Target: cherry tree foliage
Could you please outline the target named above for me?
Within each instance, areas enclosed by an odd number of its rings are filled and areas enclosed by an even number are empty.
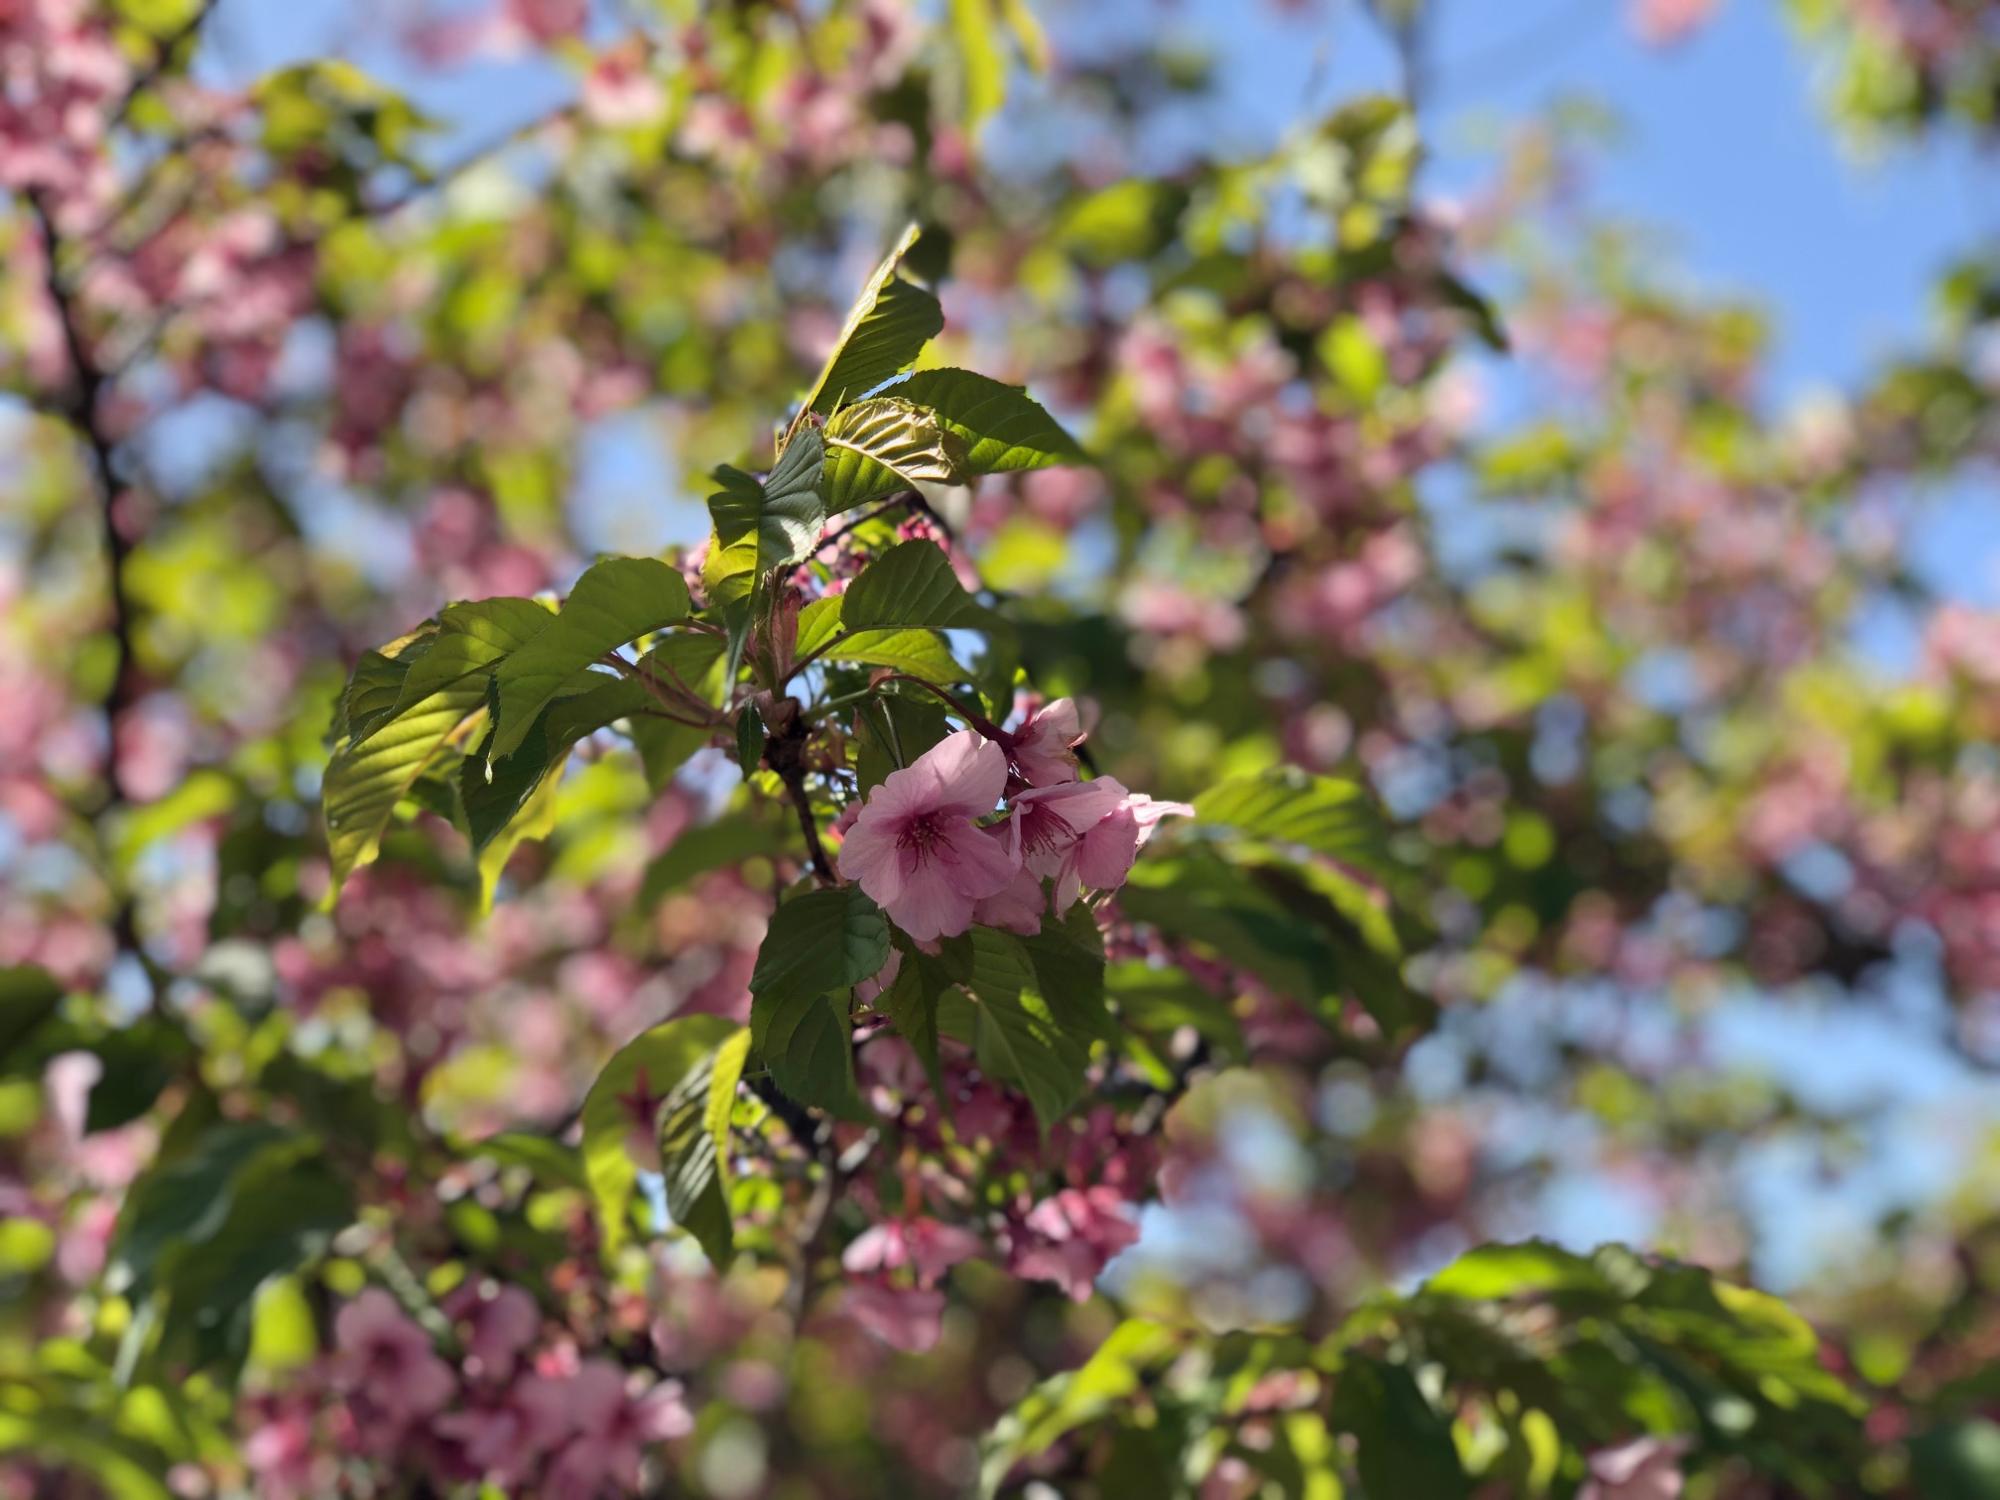
[[[1715,1055],[1715,1018],[1742,1000],[1888,1017],[1976,1076],[2000,1063],[2000,616],[1935,595],[1907,545],[1933,491],[1990,481],[2000,448],[2000,264],[1975,251],[1943,276],[1941,326],[1850,392],[1775,406],[1758,310],[1682,293],[1644,237],[1597,214],[1573,121],[1522,121],[1472,194],[1430,192],[1418,93],[1343,98],[1249,154],[1169,130],[1215,82],[1152,25],[1074,33],[1024,0],[722,5],[525,0],[373,8],[342,54],[249,73],[213,0],[0,0],[0,1244],[0,1495],[999,1495],[1747,1497],[2000,1494],[1992,1162],[1886,1222],[1835,1273],[1774,1289],[1754,1163],[1767,1145],[1843,1170],[1869,1120]],[[1868,141],[1993,131],[1995,12],[1971,0],[1794,4],[1836,125]],[[1645,1196],[1655,1229],[1594,1248],[1535,1233],[1536,1191],[1578,1170]],[[561,83],[559,101],[486,134],[450,120],[426,84],[479,69]],[[580,501],[609,432],[655,437],[635,542],[615,544]],[[1870,610],[1906,623],[1915,664],[1888,675],[1855,643]],[[1631,6],[1642,42],[1693,37],[1714,5]],[[1414,59],[1428,7],[1383,3],[1325,26],[1380,25]],[[1544,393],[1522,419],[1494,409],[1499,380]]]

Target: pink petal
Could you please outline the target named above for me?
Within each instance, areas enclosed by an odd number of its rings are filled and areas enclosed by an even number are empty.
[[[927,868],[919,878],[905,882],[894,899],[880,902],[892,921],[915,940],[926,941],[962,933],[972,925],[975,898],[962,892],[933,869]]]
[[[886,907],[898,900],[904,883],[897,840],[898,828],[894,815],[875,816],[872,801],[846,836],[837,859],[838,869],[843,878],[858,883],[871,899]]]
[[[909,770],[925,772],[934,790],[926,805],[935,809],[960,808],[975,816],[992,811],[1001,798],[1007,778],[1007,758],[1004,751],[972,729],[952,734],[924,754]]]
[[[1141,840],[1140,825],[1131,811],[1122,807],[1089,830],[1077,844],[1075,870],[1082,884],[1092,889],[1113,889],[1122,884],[1136,858]]]
[[[1011,849],[1009,840],[993,837],[969,822],[941,830],[933,847],[931,863],[939,875],[961,894],[975,900],[997,893],[1011,881],[1020,867],[1017,854]]]
[[[923,1353],[934,1347],[940,1335],[944,1297],[938,1291],[905,1291],[865,1284],[848,1286],[841,1303],[848,1316],[871,1335],[906,1353]]]
[[[1031,870],[1023,867],[1000,892],[978,901],[973,918],[978,924],[1006,929],[1026,937],[1040,933],[1043,912],[1047,906],[1040,878]]]

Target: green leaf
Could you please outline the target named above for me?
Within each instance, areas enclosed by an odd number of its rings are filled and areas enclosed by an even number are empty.
[[[525,1131],[505,1131],[474,1141],[454,1142],[453,1153],[468,1159],[486,1157],[504,1166],[524,1168],[545,1186],[585,1189],[588,1185],[576,1150],[558,1140]]]
[[[1128,178],[1097,191],[1074,205],[1057,229],[1057,242],[1083,263],[1099,268],[1148,258],[1172,243],[1191,196],[1186,188],[1174,183]]]
[[[1359,1475],[1370,1497],[1424,1496],[1426,1500],[1448,1500],[1469,1495],[1471,1486],[1460,1463],[1449,1422],[1430,1406],[1407,1368],[1365,1355],[1348,1354],[1338,1375],[1332,1411],[1333,1424],[1357,1438]]]
[[[688,1230],[717,1269],[725,1268],[733,1250],[733,1228],[729,1209],[727,1143],[730,1118],[750,1042],[748,1029],[739,1029],[702,1062],[691,1068],[669,1095],[661,1120],[659,1143],[669,1212],[677,1225]]]
[[[891,394],[845,407],[831,418],[824,429],[825,461],[820,478],[826,514],[836,514],[865,502],[915,487],[918,482],[957,483],[965,476],[960,438],[943,428],[934,414],[904,398],[900,387]]]
[[[731,604],[750,598],[762,579],[778,568],[803,561],[811,555],[824,527],[826,507],[819,488],[825,450],[818,432],[803,432],[784,450],[765,482],[725,464],[713,476],[724,487],[707,498],[715,533],[703,569],[703,585],[712,603]]]
[[[932,541],[920,539],[901,543],[871,562],[844,592],[841,616],[843,626],[850,631],[889,628],[996,629],[1004,622],[973,599],[960,584],[945,553]]]
[[[174,1494],[163,1477],[173,1466],[160,1450],[79,1413],[59,1408],[45,1407],[25,1415],[0,1410],[0,1454],[33,1453],[46,1460],[55,1476],[89,1477],[110,1500],[173,1500]]]
[[[499,880],[516,849],[524,842],[544,840],[554,831],[560,780],[561,757],[536,782],[529,794],[504,824],[478,852],[477,867],[480,881],[479,910],[482,915],[490,912]]]
[[[922,629],[842,631],[843,595],[815,600],[801,612],[796,651],[799,659],[818,651],[828,662],[852,662],[883,666],[941,684],[970,682],[972,674],[952,656],[948,642],[936,632]]]
[[[608,558],[585,570],[559,612],[533,639],[507,656],[494,674],[499,686],[498,726],[492,752],[500,757],[512,753],[529,733],[539,712],[580,672],[608,652],[687,618],[690,603],[687,587],[678,570],[655,558]]]
[[[386,722],[358,745],[351,741],[335,751],[322,785],[322,803],[335,893],[352,872],[376,859],[382,836],[398,802],[410,792],[420,775],[471,716],[486,706],[486,682],[480,677],[462,676]]]
[[[753,994],[751,1025],[754,1045],[770,1070],[772,1078],[788,1097],[844,1118],[865,1119],[867,1114],[856,1089],[846,993]]]
[[[839,594],[811,601],[801,610],[794,647],[795,659],[803,659],[828,645],[840,632],[842,598]]]
[[[363,652],[356,664],[340,703],[342,737],[363,738],[394,714],[413,662],[425,654],[432,638],[428,634],[424,639],[409,644],[401,655],[393,657],[373,650]]]
[[[32,965],[0,966],[0,1060],[10,1061],[15,1047],[57,1013],[64,995],[63,987],[43,968]]]
[[[1081,1367],[1041,1382],[995,1425],[981,1445],[980,1491],[988,1497],[997,1493],[1016,1464],[1037,1457],[1070,1433],[1104,1419],[1121,1403],[1137,1394],[1149,1376],[1163,1368],[1182,1348],[1183,1337],[1165,1324],[1136,1318],[1118,1324]]]
[[[698,875],[760,855],[773,855],[787,844],[787,826],[766,816],[746,811],[727,815],[712,823],[686,830],[648,866],[640,888],[638,905],[649,909],[671,891]]]
[[[1379,868],[1385,861],[1385,829],[1377,804],[1362,787],[1353,782],[1315,776],[1294,767],[1279,766],[1251,776],[1231,778],[1201,793],[1194,801],[1198,823],[1228,827],[1245,834],[1303,848],[1368,868]]]
[[[746,704],[739,714],[735,729],[736,747],[739,770],[746,781],[755,774],[764,757],[765,735],[763,723],[754,705]]]
[[[936,959],[909,946],[902,946],[902,960],[894,981],[877,999],[874,1007],[888,1017],[893,1028],[912,1048],[926,1072],[940,1107],[949,1110],[939,1056],[939,999],[953,981]]]
[[[616,1052],[589,1090],[581,1112],[583,1169],[597,1208],[604,1254],[613,1257],[627,1237],[630,1204],[639,1169],[631,1148],[638,1140],[657,1150],[658,1117],[669,1096],[689,1073],[709,1062],[723,1045],[742,1030],[740,1024],[716,1015],[677,1017],[644,1033]]]
[[[480,853],[500,835],[554,767],[544,714],[515,753],[497,761],[488,759],[493,737],[490,732],[480,750],[464,757],[459,768],[459,803],[464,812],[468,835],[475,854]],[[566,758],[570,746],[562,745],[560,755]]]
[[[1213,994],[1178,968],[1152,965],[1139,959],[1111,966],[1105,976],[1105,988],[1125,1023],[1158,1045],[1179,1027],[1191,1027],[1227,1059],[1240,1057],[1245,1046],[1241,1027],[1228,1001]]]
[[[855,885],[810,891],[782,903],[774,914],[762,944],[749,985],[753,996],[781,1000],[820,995],[870,979],[887,963],[890,945],[889,925],[881,909]]]
[[[405,637],[394,660],[409,660],[392,713],[380,712],[380,691],[387,683],[376,666],[365,669],[376,681],[361,694],[362,720],[354,719],[351,707],[342,713],[349,738],[335,749],[321,789],[335,894],[352,870],[372,862],[397,803],[414,792],[427,767],[471,715],[487,705],[486,669],[539,634],[551,620],[548,612],[531,601],[503,598],[446,607],[435,634]]]
[[[932,294],[898,277],[897,271],[920,237],[920,227],[911,223],[875,271],[849,313],[837,342],[803,401],[801,414],[787,440],[797,440],[805,412],[831,413],[838,403],[855,400],[914,363],[925,345],[944,328],[943,308]]]
[[[891,944],[885,915],[855,886],[812,891],[786,902],[774,914],[751,977],[753,1041],[779,1086],[793,1099],[854,1118],[863,1114],[854,1083],[847,994],[851,986],[878,973],[887,961]]]
[[[1006,91],[1006,61],[996,35],[996,21],[990,0],[950,0],[950,20],[960,68],[961,112],[964,126],[969,135],[976,134],[984,121],[1004,104]]]
[[[1544,1241],[1531,1241],[1515,1244],[1488,1244],[1474,1248],[1433,1276],[1423,1289],[1432,1295],[1487,1302],[1526,1294],[1543,1295],[1562,1292],[1582,1292],[1610,1296],[1614,1290],[1598,1267],[1586,1258]]]
[[[947,434],[958,439],[960,472],[968,476],[1088,462],[1076,441],[1025,390],[961,368],[918,371],[885,391],[884,395],[931,410]]]
[[[885,693],[860,705],[856,712],[857,753],[855,766],[861,791],[868,792],[894,771],[907,766],[946,737],[951,730],[942,706],[931,698],[897,693]]]
[[[831,662],[851,662],[885,667],[943,685],[969,682],[972,673],[953,657],[945,640],[934,631],[914,630],[873,630],[856,632],[826,652],[824,659]]]
[[[440,612],[438,630],[412,659],[394,710],[398,717],[438,691],[459,682],[470,673],[481,672],[539,635],[553,619],[552,611],[533,600],[499,596],[488,600],[450,604]],[[366,736],[357,732],[356,741]]]
[[[314,1137],[259,1122],[225,1122],[208,1127],[186,1152],[160,1162],[134,1185],[121,1214],[114,1252],[121,1274],[131,1280],[135,1301],[159,1297],[164,1305],[158,1349],[162,1356],[202,1363],[240,1357],[248,1348],[255,1291],[265,1279],[297,1269],[324,1251],[332,1236],[352,1221],[353,1206],[346,1188],[332,1175]]]
[[[491,733],[478,752],[463,759],[459,774],[459,803],[481,876],[481,911],[490,910],[495,887],[512,853],[522,842],[544,838],[553,831],[556,796],[564,765],[576,741],[630,715],[643,712],[654,702],[642,684],[633,680],[586,672],[580,677],[599,680],[599,684],[573,696],[558,698],[544,711],[515,753],[497,761],[489,759],[493,741]]]
[[[1070,1035],[1115,1039],[1117,1033],[1105,1004],[1105,961],[1102,938],[1089,907],[1079,902],[1058,922],[1046,922],[1038,934],[1018,939],[1029,956],[1037,988],[1057,1020]]]
[[[102,1065],[98,1079],[90,1089],[84,1124],[85,1133],[118,1128],[139,1117],[154,1105],[169,1083],[185,1068],[194,1047],[180,1024],[156,1019],[142,1019],[126,1027],[108,1032],[85,1047],[97,1057]]]
[[[1949,1422],[1918,1435],[1910,1443],[1911,1471],[1916,1493],[1928,1500],[1996,1500],[2000,1495],[2000,1425],[1984,1417],[1975,1417]]]
[[[982,1067],[1020,1086],[1044,1129],[1063,1117],[1081,1096],[1088,1059],[1087,1045],[1063,1026],[1042,994],[1028,952],[1017,937],[990,928],[973,927],[970,937],[971,967],[966,987],[974,999],[978,1025],[976,1048]]]

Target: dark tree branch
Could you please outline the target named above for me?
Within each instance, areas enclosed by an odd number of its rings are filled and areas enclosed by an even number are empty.
[[[65,244],[48,202],[38,189],[23,194],[43,241],[45,291],[56,315],[72,371],[59,411],[81,440],[97,504],[105,559],[112,657],[109,684],[100,705],[106,727],[106,799],[98,811],[99,818],[128,806],[131,800],[116,746],[119,725],[138,695],[132,636],[133,610],[125,579],[132,544],[120,525],[114,443],[103,422],[102,399],[107,377],[92,351],[76,298],[61,269]],[[128,893],[121,889],[115,893],[111,924],[119,950],[133,957],[150,983],[155,979],[138,937],[134,908]]]

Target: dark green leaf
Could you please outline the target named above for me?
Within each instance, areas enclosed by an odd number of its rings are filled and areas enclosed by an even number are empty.
[[[890,949],[889,926],[880,908],[855,885],[810,891],[782,903],[774,914],[760,950],[749,985],[753,995],[778,1002],[843,990],[873,976],[886,964]]]
[[[912,1047],[929,1078],[940,1108],[949,1109],[939,1058],[939,999],[953,981],[936,959],[908,946],[901,948],[902,960],[895,980],[875,1001],[876,1009],[885,1014],[898,1034]]]
[[[857,749],[856,768],[861,791],[870,791],[889,774],[908,765],[947,736],[950,730],[942,705],[927,696],[922,698],[896,693],[885,693],[862,704],[856,713]]]
[[[747,780],[756,773],[763,760],[765,743],[765,733],[762,721],[754,705],[746,705],[738,715],[735,732],[738,764],[742,775]]]
[[[726,465],[714,472],[722,488],[707,499],[715,531],[703,569],[703,583],[711,603],[732,604],[750,597],[762,579],[775,569],[806,560],[818,542],[827,512],[819,489],[824,449],[818,432],[805,431],[791,441],[765,482]]]
[[[63,989],[45,969],[31,965],[0,967],[0,1059],[10,1060],[14,1048],[56,1013],[63,997]]]
[[[1181,1027],[1191,1027],[1225,1058],[1239,1057],[1243,1050],[1242,1030],[1228,1001],[1213,994],[1177,968],[1130,961],[1109,967],[1105,979],[1106,990],[1124,1022],[1156,1044],[1162,1044],[1170,1033]]]
[[[1449,1422],[1429,1405],[1407,1368],[1365,1355],[1349,1354],[1338,1375],[1332,1413],[1334,1424],[1357,1439],[1360,1477],[1370,1497],[1424,1496],[1426,1500],[1453,1500],[1470,1494],[1470,1485],[1458,1457]]]
[[[792,1099],[849,1119],[867,1118],[855,1086],[847,991],[833,993],[753,993],[751,1023],[753,1043],[780,1089]]]
[[[851,631],[887,628],[992,629],[1000,624],[999,618],[973,600],[959,582],[945,553],[934,542],[918,539],[899,544],[866,566],[843,595],[842,626]]]
[[[1982,1416],[1941,1425],[1917,1436],[1910,1444],[1912,1478],[1915,1482],[1915,1492],[1928,1500],[2000,1500],[2000,1425]]]
[[[1020,1087],[1044,1129],[1065,1115],[1082,1093],[1088,1057],[1087,1042],[1066,1030],[1038,989],[1034,969],[1020,939],[993,929],[975,926],[970,935],[970,971],[966,986],[973,998],[978,1019],[977,1052],[983,1067]]]

